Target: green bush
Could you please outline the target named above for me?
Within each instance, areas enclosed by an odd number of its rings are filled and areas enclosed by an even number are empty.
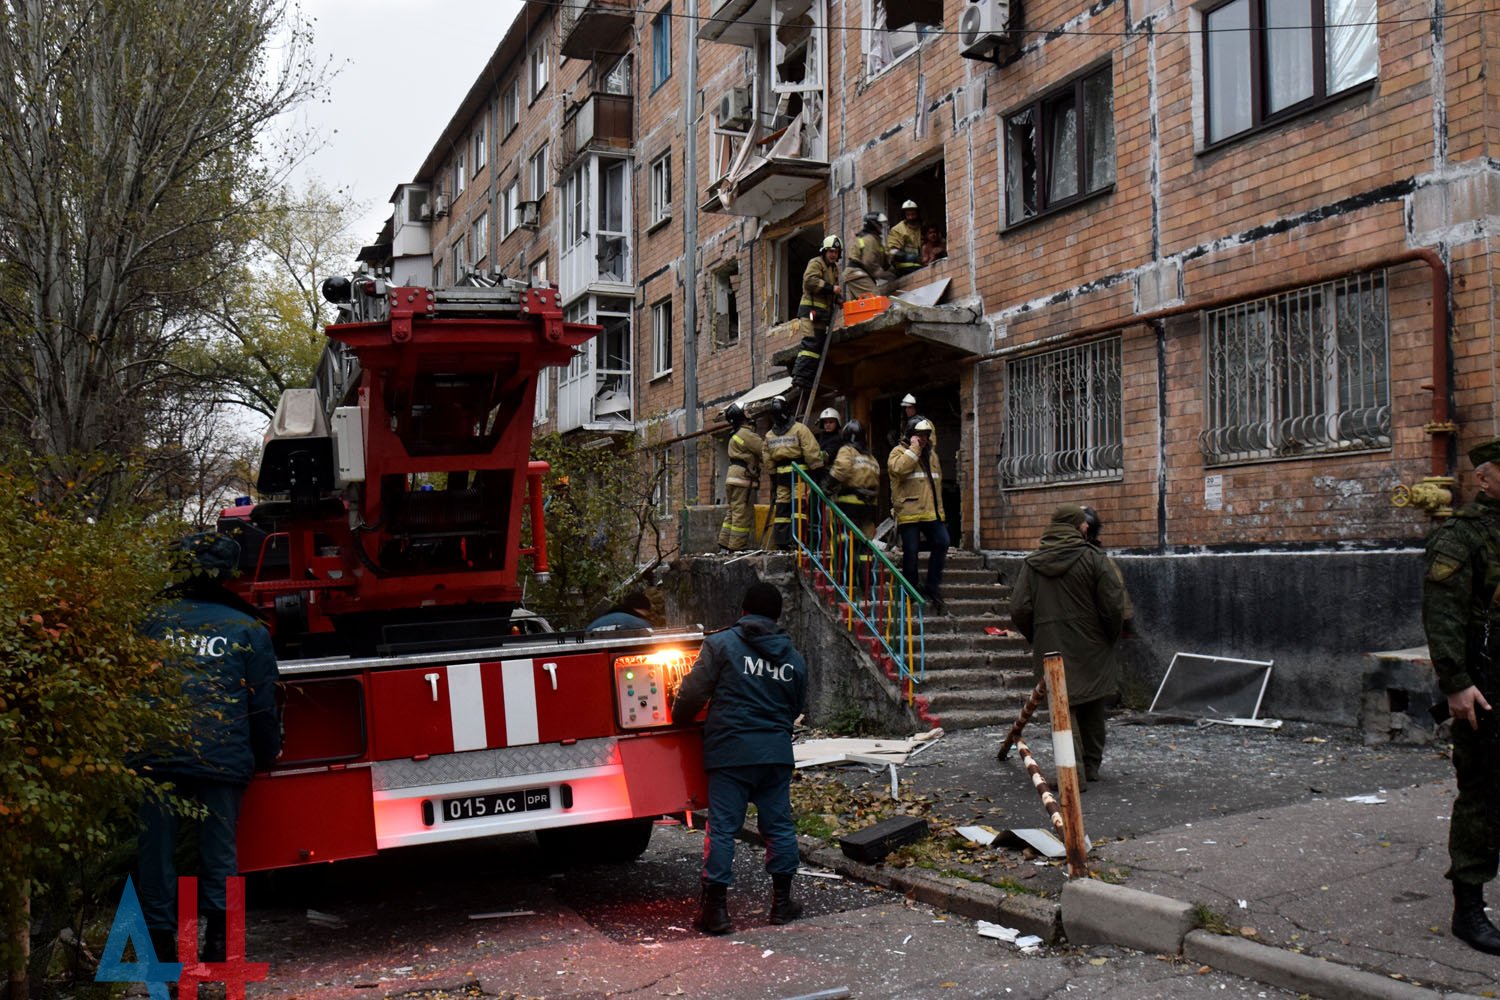
[[[71,483],[49,484],[45,493],[33,477],[12,467],[0,467],[0,906],[5,932],[0,942],[0,964],[18,985],[24,982],[32,901],[121,849],[120,839],[133,835],[132,815],[148,783],[129,766],[130,755],[147,746],[186,740],[186,714],[180,699],[181,672],[165,648],[137,631],[169,579],[164,540],[171,529],[120,510],[95,516],[92,498],[79,496]]]

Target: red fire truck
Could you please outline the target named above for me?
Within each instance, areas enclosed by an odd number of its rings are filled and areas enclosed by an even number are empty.
[[[240,869],[254,871],[369,855],[393,847],[527,831],[567,855],[625,861],[645,850],[655,818],[705,805],[699,729],[671,724],[666,699],[698,654],[701,632],[545,632],[541,620],[520,610],[519,562],[529,557],[538,577],[547,571],[541,482],[547,466],[529,459],[537,378],[545,366],[563,366],[599,328],[564,321],[556,290],[515,284],[445,289],[391,287],[376,277],[325,282],[324,296],[340,305],[312,388],[286,391],[267,432],[257,484],[263,500],[224,511],[219,527],[241,540],[242,571],[232,584],[268,621],[281,659],[285,746],[277,765],[256,777],[246,793],[238,836]]]

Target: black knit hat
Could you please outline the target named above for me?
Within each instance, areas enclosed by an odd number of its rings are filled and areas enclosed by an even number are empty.
[[[742,610],[747,614],[759,615],[774,620],[780,619],[783,604],[782,596],[778,589],[769,583],[759,581],[750,585],[745,593],[742,603]]]

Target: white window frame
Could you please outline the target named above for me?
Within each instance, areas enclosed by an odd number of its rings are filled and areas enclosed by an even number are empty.
[[[728,347],[737,343],[740,337],[738,297],[734,286],[738,271],[737,262],[712,271],[712,322],[714,331],[715,347]]]
[[[457,152],[454,168],[454,186],[455,198],[464,192],[467,180],[465,164],[466,155],[464,149],[460,148]]]
[[[866,77],[871,78],[881,75],[911,56],[934,39],[945,36],[942,23],[934,24],[914,23],[893,29],[885,27],[887,16],[884,0],[864,0],[866,22],[871,28],[860,33],[865,57]]]
[[[549,79],[549,69],[547,44],[544,40],[531,50],[528,61],[529,101],[533,104],[545,88]]]
[[[465,235],[461,234],[455,238],[451,248],[451,257],[453,269],[453,281],[457,282],[469,271],[469,261],[466,254],[465,241]]]
[[[519,124],[519,87],[518,80],[512,78],[502,96],[502,137],[508,136]]]
[[[528,272],[529,283],[534,286],[540,285],[544,286],[548,284],[548,258],[544,255],[531,263]]]
[[[473,156],[472,175],[477,176],[487,163],[486,125],[482,121],[476,127],[472,138]]]
[[[668,297],[652,304],[652,379],[668,376],[673,371],[672,344],[672,298]]]
[[[488,247],[488,221],[486,212],[480,212],[471,225],[469,235],[470,249],[473,253],[475,264],[489,256]]]
[[[519,220],[520,182],[518,178],[511,181],[503,190],[501,198],[501,215],[502,239],[512,234],[519,227]]]
[[[1338,453],[1381,451],[1391,448],[1390,331],[1387,274],[1378,270],[1202,313],[1204,392],[1204,427],[1199,443],[1207,466],[1292,459]]]
[[[549,186],[548,167],[549,145],[544,143],[530,156],[528,173],[530,178],[531,192],[531,200],[541,202]]]
[[[672,201],[671,150],[652,160],[650,167],[650,225],[656,225],[670,220],[672,216]]]
[[[1118,478],[1123,475],[1122,339],[1117,336],[1007,361],[1005,375],[1005,422],[1003,451],[998,468],[1001,489]]]
[[[548,419],[549,414],[551,381],[553,376],[550,368],[543,368],[538,374],[536,381],[535,400],[533,418],[533,425],[545,423]]]

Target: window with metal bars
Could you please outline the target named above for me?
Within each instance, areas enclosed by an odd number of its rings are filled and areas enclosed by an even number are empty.
[[[1121,340],[1117,337],[1009,361],[1006,367],[1006,397],[1005,451],[999,463],[1001,485],[1009,487],[1116,477],[1123,471],[1121,366]]]
[[[1205,427],[1199,440],[1207,465],[1291,458],[1324,453],[1387,449],[1391,444],[1387,286],[1385,273],[1379,270],[1203,313],[1202,320],[1205,380]]]

